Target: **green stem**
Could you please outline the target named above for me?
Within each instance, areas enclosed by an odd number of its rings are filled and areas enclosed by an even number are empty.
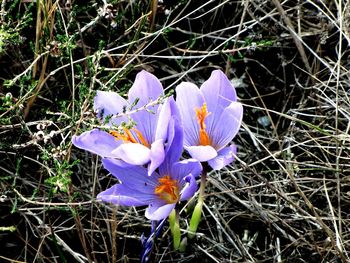
[[[188,237],[191,239],[194,237],[201,219],[202,209],[204,202],[204,198],[205,190],[207,175],[207,168],[206,164],[203,164],[203,171],[201,175],[200,188],[199,190],[198,201],[193,211],[192,216],[190,221]]]
[[[206,165],[203,165],[203,171],[201,175],[200,188],[199,193],[198,200],[202,200],[200,201],[204,202],[204,197],[206,184],[207,174],[207,169]]]
[[[178,250],[180,246],[181,239],[181,235],[179,223],[179,218],[178,211],[174,208],[170,214],[169,217],[169,223],[171,232],[173,236],[173,245],[175,250]]]

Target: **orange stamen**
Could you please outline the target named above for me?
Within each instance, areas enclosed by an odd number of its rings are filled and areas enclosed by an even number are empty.
[[[206,130],[205,131],[206,127],[205,122],[204,122],[206,117],[210,114],[207,110],[207,106],[205,102],[201,108],[195,108],[196,116],[200,127],[199,132],[199,145],[204,145],[202,146],[210,145],[211,143],[209,136]]]
[[[138,141],[129,129],[125,127],[123,127],[123,133],[121,133],[117,131],[110,131],[109,133],[113,136],[118,140],[123,140],[124,143],[140,143],[145,146],[149,148],[150,145],[149,144],[143,136],[141,132],[135,128],[132,128],[132,129],[136,134],[137,139],[138,137]]]
[[[179,201],[179,190],[177,181],[172,179],[171,178],[171,177],[167,175],[158,179],[159,185],[155,188],[154,192],[160,199],[164,200],[167,204],[171,204],[175,203]]]
[[[209,145],[211,145],[211,142],[208,134],[204,129],[200,129],[199,134],[199,144],[204,146]]]
[[[148,142],[146,140],[141,132],[135,128],[131,129],[136,133],[138,140],[139,138],[140,143],[149,148],[150,148],[150,146]]]
[[[134,137],[130,131],[130,130],[124,127],[123,128],[124,133],[121,133],[117,131],[110,131],[109,133],[113,136],[118,140],[123,140],[124,143],[137,143],[136,139]]]

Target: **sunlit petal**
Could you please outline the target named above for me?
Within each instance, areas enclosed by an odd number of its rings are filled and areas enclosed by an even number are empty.
[[[97,112],[98,117],[103,118],[103,120],[107,117],[114,115],[123,113],[123,109],[128,105],[128,102],[117,93],[116,92],[102,91],[97,91],[96,95],[94,99],[94,111]],[[113,118],[110,120],[110,124],[114,123],[112,124],[118,125],[123,121],[125,121],[125,118]]]
[[[200,91],[197,86],[188,82],[184,82],[177,86],[176,91],[176,102],[179,109],[183,124],[184,132],[184,145],[189,146],[197,144],[199,141],[199,126],[196,114],[196,109],[201,108],[204,103],[204,99]]]
[[[150,153],[150,163],[148,169],[148,175],[151,175],[159,166],[164,161],[165,155],[164,147],[164,143],[162,139],[160,139],[152,143]]]
[[[217,156],[217,152],[212,146],[206,145],[208,146],[195,146],[185,147],[185,148],[191,156],[193,158],[201,162],[204,162],[216,157]]]
[[[148,219],[153,220],[161,220],[167,217],[174,208],[175,206],[175,204],[165,204],[161,205],[161,203],[157,202],[153,203],[151,203],[148,207],[145,212],[145,215]]]
[[[150,103],[152,101],[158,100],[159,96],[164,94],[162,85],[161,84],[157,77],[150,73],[144,70],[143,70],[137,74],[134,83],[130,89],[128,93],[128,100],[130,104],[132,104],[137,101],[139,102],[135,106],[136,109]]]
[[[118,148],[113,151],[112,152],[113,155],[132,165],[143,165],[149,162],[151,158],[151,150],[147,147],[141,144],[135,143],[123,143],[125,144],[121,144]]]
[[[147,194],[140,192],[134,190],[136,189],[132,189],[123,185],[124,184],[117,184],[98,194],[96,198],[105,202],[112,203],[116,205],[129,206],[138,206],[147,205],[153,197],[153,195]]]
[[[231,146],[226,147],[221,150],[218,152],[218,156],[208,161],[208,164],[215,170],[219,170],[226,166],[234,161],[236,153],[237,153],[237,148],[235,145],[231,145]]]
[[[121,143],[115,140],[113,136],[106,132],[97,129],[93,129],[93,130],[85,132],[78,136],[73,136],[72,143],[77,147],[81,149],[86,150],[95,154],[99,155],[103,157],[113,157],[117,156],[111,152],[116,149]]]
[[[216,126],[209,132],[212,140],[212,144],[217,150],[221,150],[224,147],[231,142],[238,132],[241,125],[243,114],[243,109],[242,105],[238,102],[233,102],[225,109],[217,122]]]

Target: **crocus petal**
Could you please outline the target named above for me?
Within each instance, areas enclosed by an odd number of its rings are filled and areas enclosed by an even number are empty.
[[[144,193],[153,194],[154,192],[154,188],[158,183],[157,179],[159,174],[155,173],[151,176],[148,176],[148,172],[147,169],[141,166],[135,166],[131,165],[127,166],[119,166],[117,161],[113,159],[103,159],[102,161],[104,168],[108,170],[109,172],[126,186],[133,190],[131,191],[136,191]]]
[[[160,82],[157,77],[150,73],[143,70],[137,74],[133,85],[130,89],[128,95],[128,99],[131,104],[138,100],[138,102],[134,108],[138,108],[158,99],[159,96],[163,95],[163,88]]]
[[[167,99],[166,99],[164,103],[160,106],[158,110],[159,112],[158,118],[156,126],[155,136],[155,140],[162,139],[165,141],[167,137],[168,125],[172,113],[171,110],[171,105],[174,101],[175,100],[171,97]],[[154,125],[153,124],[152,129],[154,129]]]
[[[177,119],[172,118],[169,123],[168,130],[168,137],[166,151],[168,153],[167,158],[169,163],[173,163],[178,160],[181,157],[183,149],[183,128],[180,121]]]
[[[208,146],[194,146],[186,147],[184,148],[188,151],[192,158],[193,158],[201,162],[204,162],[216,157],[217,156],[217,152],[212,146],[206,145]]]
[[[236,91],[230,82],[225,74],[220,70],[214,70],[211,75],[209,79],[203,83],[200,89],[204,97],[207,104],[207,109],[210,113],[208,116],[206,124],[207,124],[207,130],[211,130],[212,128],[217,126],[216,122],[218,121],[220,116],[225,108],[229,106],[232,102],[237,101]]]
[[[153,197],[152,195],[141,193],[127,187],[122,184],[117,184],[102,192],[97,195],[97,199],[100,200],[118,205],[129,206],[138,206],[147,205]]]
[[[182,154],[183,150],[183,128],[181,125],[180,121],[176,118],[172,118],[170,122],[169,121],[168,134],[168,139],[166,149],[166,153],[165,158],[163,162],[159,167],[159,170],[160,174],[166,175],[167,174],[171,174],[171,168],[175,162],[176,163],[179,160]]]
[[[120,167],[124,167],[127,168],[131,166],[133,167],[134,166],[130,164],[125,162],[124,161],[120,159],[112,158],[106,157],[108,158],[104,158],[103,157],[102,162],[104,162],[104,160],[108,160],[113,162],[113,165]]]
[[[231,145],[231,146],[226,147],[221,150],[218,152],[218,156],[213,159],[209,160],[208,163],[214,170],[219,170],[226,166],[234,161],[237,150],[237,148],[235,145]]]
[[[220,70],[214,70],[211,74],[210,78],[202,84],[200,89],[207,103],[207,108],[215,108],[215,105],[226,105],[223,107],[227,107],[232,102],[237,101],[237,97],[236,92],[234,88],[230,82],[225,74]]]
[[[243,114],[243,107],[241,103],[237,102],[232,102],[223,112],[215,127],[210,131],[209,130],[210,137],[212,141],[212,145],[218,150],[220,150],[228,144],[235,136],[238,132],[241,125]]]
[[[136,103],[133,109],[138,109],[136,112],[131,114],[131,118],[136,122],[136,127],[141,133],[150,145],[154,140],[162,138],[156,138],[156,129],[159,116],[160,113],[159,110],[160,105],[156,104],[151,106],[150,103],[156,101],[160,96],[164,94],[162,85],[159,81],[154,75],[143,70],[137,74],[135,81],[128,94],[128,99],[130,104]],[[140,109],[138,108],[148,105],[146,109]],[[166,124],[163,129],[167,127]]]
[[[151,161],[148,168],[148,175],[150,176],[159,166],[163,162],[165,155],[164,147],[164,143],[162,139],[155,141],[151,146],[150,157],[150,161]]]
[[[150,149],[145,146],[141,144],[135,143],[125,143],[121,145],[111,153],[115,156],[116,156],[126,162],[133,165],[143,165],[149,162],[151,157],[151,153]]]
[[[116,157],[112,152],[114,150],[122,143],[116,140],[113,136],[106,132],[97,129],[93,129],[93,130],[85,132],[78,136],[73,136],[72,143],[78,148],[86,150],[103,157]]]
[[[142,109],[130,114],[130,117],[136,124],[135,128],[140,132],[148,144],[151,144],[155,139],[156,127],[158,120],[159,117],[158,108],[159,105],[155,106],[152,106],[147,109]]]
[[[175,206],[175,204],[167,204],[159,205],[162,203],[156,202],[151,204],[150,205],[147,209],[146,208],[145,215],[146,217],[151,220],[161,220],[167,217],[174,208]]]
[[[170,107],[171,117],[179,120],[180,122],[181,118],[181,117],[179,109],[173,97],[174,96],[172,96],[168,98],[169,105]]]
[[[184,145],[186,146],[197,145],[199,141],[199,126],[197,118],[195,109],[202,107],[204,103],[204,99],[200,91],[197,86],[191,83],[187,82],[183,82],[177,86],[176,91],[177,96],[176,98],[176,102],[179,109],[183,124],[184,132]]]
[[[194,159],[188,159],[173,164],[170,173],[172,176],[172,178],[177,180],[180,182],[187,176],[191,174],[192,176],[197,177],[201,174],[202,170],[202,166],[200,162],[198,160]]]
[[[141,110],[131,114],[131,118],[137,123],[136,127],[142,134],[145,138],[148,143],[150,144],[156,140],[162,139],[164,141],[166,140],[168,123],[171,115],[169,100],[168,99],[161,105],[152,106],[145,109]]]
[[[196,181],[194,177],[195,176],[189,175],[183,179],[185,182],[183,188],[181,192],[181,196],[180,201],[187,200],[194,196],[198,188]]]
[[[183,147],[183,141],[184,133],[182,121],[178,106],[177,105],[173,97],[169,98],[169,102],[171,111],[171,121],[170,120],[169,123],[167,131],[167,141],[168,145],[167,150],[172,152],[172,158],[177,161],[180,157],[182,155]]]
[[[110,116],[114,114],[122,113],[123,112],[123,108],[128,105],[128,102],[117,93],[115,92],[99,91],[98,90],[94,99],[94,111],[97,112],[98,116],[103,118],[103,120],[108,116]],[[118,125],[123,121],[125,121],[125,118],[113,118],[113,124]],[[111,125],[111,120],[110,123]]]

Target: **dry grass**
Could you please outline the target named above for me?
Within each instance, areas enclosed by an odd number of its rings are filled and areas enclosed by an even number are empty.
[[[72,147],[71,137],[98,124],[91,109],[95,90],[113,90],[125,95],[139,69],[146,69],[160,78],[167,92],[172,92],[178,83],[185,80],[199,84],[208,78],[213,69],[221,67],[234,82],[240,98],[245,107],[243,127],[235,141],[239,147],[238,157],[235,163],[219,172],[210,172],[202,221],[195,239],[190,241],[184,253],[173,251],[167,224],[155,242],[151,262],[349,262],[350,154],[349,46],[350,42],[350,5],[345,1],[265,1],[261,0],[239,1],[163,1],[154,13],[156,1],[36,1],[2,1],[0,17],[2,24],[0,28],[0,228],[1,262],[138,262],[142,248],[140,240],[142,233],[149,236],[150,222],[144,218],[144,209],[115,207],[95,202],[96,194],[115,182],[101,166],[100,158]],[[180,222],[184,235],[187,228],[191,203],[183,205]]]

